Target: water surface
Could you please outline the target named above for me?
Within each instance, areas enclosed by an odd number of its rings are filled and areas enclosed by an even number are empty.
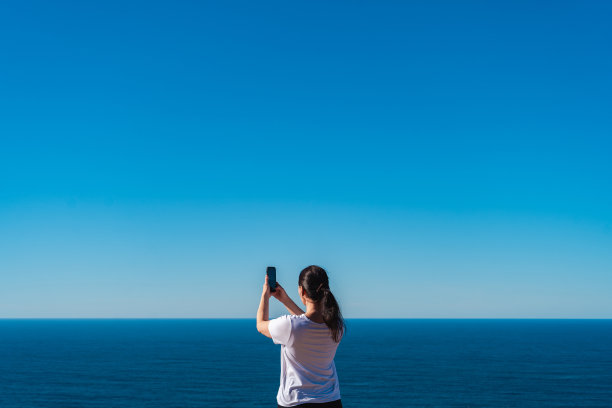
[[[0,320],[0,408],[55,407],[130,407],[274,407],[279,380],[280,348],[255,330],[255,319],[169,319],[90,319],[14,320]],[[349,319],[347,333],[338,350],[336,361],[344,407],[612,407],[612,320],[416,319],[394,320]]]

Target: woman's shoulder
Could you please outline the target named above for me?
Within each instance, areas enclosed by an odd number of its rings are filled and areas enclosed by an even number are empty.
[[[296,326],[306,324],[310,321],[305,315],[306,314],[302,314],[300,315],[287,315],[283,316],[287,321],[291,322],[292,325]]]
[[[278,320],[279,322],[283,322],[286,324],[293,324],[291,325],[298,324],[303,322],[307,322],[310,320],[304,315],[306,314],[298,315],[288,314],[286,315],[282,315],[275,319],[273,320]]]
[[[308,321],[308,318],[304,315],[306,314],[301,314],[299,315],[289,315],[289,318],[296,322],[301,322]]]

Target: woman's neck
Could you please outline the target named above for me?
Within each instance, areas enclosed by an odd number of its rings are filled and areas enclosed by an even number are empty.
[[[317,323],[324,323],[323,317],[322,316],[319,310],[317,309],[315,304],[313,303],[308,302],[306,305],[306,309],[305,315],[311,320]]]

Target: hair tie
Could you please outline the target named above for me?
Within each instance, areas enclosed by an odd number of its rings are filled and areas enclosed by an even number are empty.
[[[325,292],[329,291],[329,287],[324,285],[323,281],[318,287],[316,290],[317,293],[321,292]]]

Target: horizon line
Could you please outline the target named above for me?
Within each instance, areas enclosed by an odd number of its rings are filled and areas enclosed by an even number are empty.
[[[612,320],[612,317],[345,317],[344,320]],[[256,317],[0,317],[0,320],[256,320]]]

